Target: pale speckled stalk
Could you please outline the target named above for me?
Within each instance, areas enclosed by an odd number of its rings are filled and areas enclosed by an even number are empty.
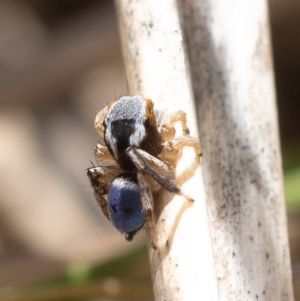
[[[150,262],[156,300],[293,300],[290,265],[283,191],[280,149],[279,145],[268,19],[265,0],[228,1],[208,0],[165,1],[155,0],[133,1],[116,0],[126,74],[130,94],[141,94],[172,110],[182,109],[187,112],[189,126],[194,137],[200,135],[203,152],[202,165],[188,182],[183,185],[183,192],[195,199],[194,204],[190,206],[177,196],[164,207],[154,231],[147,232],[149,240],[155,240],[157,249],[149,246]],[[193,92],[196,100],[197,121],[193,99]],[[191,157],[187,157],[184,166],[188,165]],[[182,19],[180,27],[178,10]],[[160,198],[156,201],[167,203]],[[187,56],[184,47],[189,51]]]
[[[191,86],[189,66],[184,49],[176,2],[155,0],[147,1],[127,1],[117,0],[116,2],[124,59],[126,76],[130,95],[140,94],[153,100],[155,104],[162,105],[170,111],[183,110],[187,113],[189,126],[192,136],[198,137],[197,124]],[[154,231],[148,229],[150,263],[154,290],[155,300],[199,300],[200,295],[206,300],[217,300],[217,287],[211,241],[207,216],[206,201],[201,172],[199,165],[193,177],[186,182],[182,187],[183,192],[195,200],[192,205],[182,197],[164,194],[153,201],[158,205],[162,204],[162,210]],[[193,155],[187,155],[181,165],[185,167],[193,163]],[[156,245],[154,249],[151,240]],[[172,200],[168,201],[171,196]]]
[[[192,80],[197,107],[199,131],[203,149],[203,176],[208,205],[216,273],[218,282],[219,300],[261,300],[280,301],[293,300],[292,283],[283,188],[281,160],[278,129],[267,3],[263,0],[226,1],[212,0],[192,0],[182,2],[181,12],[184,17],[184,28],[192,72]]]

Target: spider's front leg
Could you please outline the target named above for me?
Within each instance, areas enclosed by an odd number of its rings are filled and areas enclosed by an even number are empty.
[[[108,149],[104,140],[104,131],[105,131],[103,123],[107,116],[108,111],[108,107],[106,106],[105,108],[100,111],[99,112],[95,118],[94,127],[98,134],[100,135],[101,139],[97,144],[94,149],[94,153],[96,158],[102,161],[115,162]]]
[[[107,106],[100,111],[98,113],[96,116],[94,124],[94,127],[98,134],[103,138],[104,138],[104,127],[103,123],[107,116],[108,112],[108,106]]]
[[[94,154],[97,159],[101,161],[114,162],[115,164],[115,161],[113,157],[111,155],[106,145],[105,144],[104,140],[99,142],[98,142],[96,146],[94,148]]]
[[[138,171],[137,174],[137,178],[138,182],[141,192],[141,199],[144,212],[146,216],[148,223],[150,222],[150,224],[154,221],[153,204],[153,199],[152,192],[145,177],[141,171]]]
[[[112,181],[116,178],[119,173],[120,175],[121,169],[117,166],[102,166],[104,167],[96,166],[98,167],[93,166],[93,167],[87,169],[87,175],[90,181],[90,183],[94,190],[94,194],[98,204],[99,204],[104,215],[110,220],[107,206],[107,202],[105,198],[104,199],[104,195],[107,195]]]
[[[152,156],[146,152],[134,146],[127,148],[126,152],[139,171],[148,175],[155,180],[166,189],[170,192],[180,195],[184,196],[188,201],[194,202],[191,198],[185,195],[183,195],[179,187],[175,184],[173,180],[171,180],[175,178],[173,168],[166,164],[160,160]]]

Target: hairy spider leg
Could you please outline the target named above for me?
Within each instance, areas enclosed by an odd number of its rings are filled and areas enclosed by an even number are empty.
[[[195,151],[196,155],[200,157],[202,155],[202,151],[199,143],[197,139],[193,137],[189,136],[179,136],[172,140],[167,142],[163,143],[162,152],[158,155],[159,159],[172,165],[173,166],[175,166],[177,162],[177,156],[180,150],[181,150],[185,147],[192,147]]]
[[[94,194],[97,202],[99,204],[102,211],[105,216],[109,219],[110,219],[107,206],[107,202],[103,195],[107,195],[112,181],[123,171],[117,166],[102,166],[104,167],[97,166],[99,167],[95,167],[89,168],[87,170],[87,175],[94,190]]]
[[[156,180],[160,184],[170,192],[179,195],[184,196],[188,201],[193,202],[193,200],[188,196],[184,195],[175,183],[167,177],[156,171],[155,168],[156,167],[159,169],[165,168],[166,172],[170,171],[170,167],[166,164],[160,160],[146,153],[147,155],[146,157],[145,152],[133,146],[127,149],[126,152],[133,162],[137,168],[139,170],[147,174]],[[149,161],[149,157],[151,157],[151,164]]]
[[[189,130],[187,126],[187,122],[186,113],[180,110],[176,112],[169,114],[164,118],[160,127],[163,141],[168,141],[174,139],[176,131],[174,127],[175,123],[177,122],[181,122],[182,129],[183,133],[183,135],[187,135],[189,134]]]
[[[97,159],[103,161],[111,162],[115,162],[115,161],[110,152],[108,148],[100,142],[94,147],[94,154]],[[103,143],[105,143],[104,140]]]

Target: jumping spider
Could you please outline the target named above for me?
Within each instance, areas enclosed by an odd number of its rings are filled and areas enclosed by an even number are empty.
[[[180,151],[186,146],[193,147],[198,157],[202,154],[198,141],[189,135],[189,130],[186,123],[186,114],[182,111],[178,111],[172,114],[163,116],[160,112],[154,110],[152,101],[139,96],[124,96],[119,99],[111,102],[97,114],[94,125],[96,130],[102,139],[95,147],[95,157],[103,162],[115,163],[109,166],[93,166],[87,170],[87,175],[94,190],[95,197],[104,214],[120,232],[124,234],[126,240],[131,241],[138,230],[142,228],[146,221],[154,222],[152,194],[158,192],[163,187],[171,193],[182,195],[181,191],[174,182],[177,157]],[[177,122],[181,123],[183,135],[175,137],[176,131],[174,127]],[[190,197],[184,196],[190,201]]]

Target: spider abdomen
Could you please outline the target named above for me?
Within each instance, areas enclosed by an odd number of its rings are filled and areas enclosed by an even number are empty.
[[[135,232],[143,226],[145,222],[145,214],[143,210],[141,199],[141,193],[139,185],[137,183],[136,175],[133,173],[123,173],[117,177],[113,180],[109,189],[107,200],[108,202],[108,210],[110,218],[114,226],[122,233],[126,233],[130,236],[130,232]]]

